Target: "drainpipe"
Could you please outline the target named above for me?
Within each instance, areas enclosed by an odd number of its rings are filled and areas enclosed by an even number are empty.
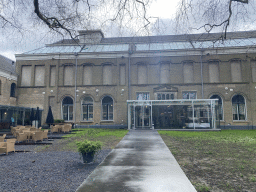
[[[202,99],[204,99],[204,90],[203,77],[203,71],[202,58],[203,54],[202,56],[203,52],[203,50],[201,50],[200,60],[201,64],[201,83],[202,91],[201,89],[202,93]]]
[[[131,56],[133,53],[133,47],[132,46],[134,45],[130,44],[129,46],[128,55],[128,100],[131,100],[131,89],[130,91],[131,85],[129,84],[131,84],[130,80],[131,68],[130,70],[131,60]]]
[[[75,93],[74,104],[75,102],[74,107],[74,113],[73,111],[74,119],[74,127],[75,129],[76,117],[76,101],[77,95],[76,97],[77,92],[76,94],[77,86],[77,61],[78,53],[76,52],[74,53],[75,57],[75,65],[76,63],[75,72]]]

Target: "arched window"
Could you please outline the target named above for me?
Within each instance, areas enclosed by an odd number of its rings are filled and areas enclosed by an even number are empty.
[[[233,120],[246,120],[246,109],[245,100],[243,96],[241,95],[235,95],[234,97],[233,95],[232,102],[232,106]]]
[[[222,98],[218,95],[213,95],[209,98],[212,99],[218,99],[218,113],[216,113],[216,120],[223,120],[223,107]]]
[[[93,99],[91,97],[87,96],[81,101],[82,115],[82,120],[85,121],[93,121]]]
[[[12,83],[11,86],[10,97],[15,97],[16,84],[14,83]]]
[[[102,120],[113,120],[113,99],[109,96],[105,96],[102,100]]]
[[[1,94],[1,84],[2,84],[0,79],[0,96]]]
[[[65,97],[62,102],[62,108],[63,118],[65,121],[69,121],[73,120],[73,99],[70,97]]]

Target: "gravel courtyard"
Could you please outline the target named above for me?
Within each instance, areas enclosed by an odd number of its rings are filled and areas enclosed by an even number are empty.
[[[37,192],[41,191],[54,192],[72,192],[76,190],[93,170],[103,161],[112,149],[104,149],[96,153],[96,160],[91,164],[86,165],[82,163],[82,160],[78,152],[60,151],[48,151],[38,150],[47,146],[29,145],[15,145],[15,151],[31,151],[29,152],[23,152],[11,153],[8,155],[0,155],[0,161],[1,165],[0,170],[0,192],[13,192],[22,191]],[[50,142],[54,145],[58,145],[59,138]]]

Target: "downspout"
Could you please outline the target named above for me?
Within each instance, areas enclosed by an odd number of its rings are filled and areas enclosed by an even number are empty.
[[[131,68],[130,70],[131,60],[131,56],[133,52],[132,50],[132,46],[131,48],[132,45],[129,45],[128,56],[128,100],[131,100],[131,96],[130,83],[131,85],[130,78],[130,74]]]
[[[74,114],[73,112],[74,116],[74,127],[75,129],[76,117],[76,99],[77,95],[76,97],[77,92],[76,94],[77,86],[77,61],[78,53],[76,52],[74,53],[75,57],[75,65],[76,63],[75,72],[75,93],[74,104],[75,102],[74,107]]]
[[[201,66],[201,85],[202,91],[201,89],[202,93],[202,99],[204,99],[204,90],[203,77],[203,71],[202,58],[203,54],[202,56],[203,52],[203,50],[201,50],[200,60]]]

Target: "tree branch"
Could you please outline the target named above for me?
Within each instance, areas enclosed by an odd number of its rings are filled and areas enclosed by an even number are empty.
[[[62,35],[64,35],[59,31],[56,29],[60,28],[67,32],[73,40],[74,40],[73,36],[70,30],[70,29],[67,28],[62,24],[60,22],[57,18],[53,17],[47,17],[40,12],[39,8],[39,4],[38,0],[34,0],[34,11],[38,17],[40,19],[51,29]]]
[[[232,2],[234,2],[234,1],[246,4],[248,4],[248,0],[230,0],[229,3],[229,14],[228,18],[221,23],[219,24],[213,24],[213,25],[208,23],[204,25],[197,29],[201,29],[203,27],[208,33],[212,31],[213,28],[222,26],[223,24],[225,28],[224,33],[224,39],[226,39],[227,31],[227,29],[230,23],[230,21],[232,14]],[[206,28],[209,27],[209,29]]]

